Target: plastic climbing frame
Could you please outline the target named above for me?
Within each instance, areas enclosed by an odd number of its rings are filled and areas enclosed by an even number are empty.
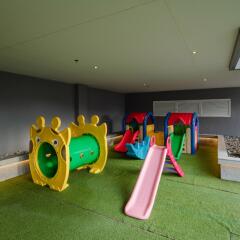
[[[106,164],[108,151],[107,146],[107,125],[104,123],[98,127],[99,119],[97,115],[92,116],[91,123],[86,124],[84,116],[80,115],[78,118],[78,124],[72,123],[68,127],[61,131],[60,132],[61,120],[57,116],[52,119],[50,127],[46,126],[44,117],[41,116],[37,118],[36,125],[32,125],[30,132],[30,142],[29,159],[31,175],[32,175],[33,182],[42,186],[48,185],[52,190],[62,191],[68,187],[68,183],[69,172],[72,170],[90,168],[90,173],[97,174],[104,170]]]

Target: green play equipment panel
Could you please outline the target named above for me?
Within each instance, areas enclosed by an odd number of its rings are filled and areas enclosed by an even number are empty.
[[[182,153],[184,143],[185,139],[185,134],[179,135],[175,134],[171,134],[171,140],[172,152],[176,160],[179,160]]]

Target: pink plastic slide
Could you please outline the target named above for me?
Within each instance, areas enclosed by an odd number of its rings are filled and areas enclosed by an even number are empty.
[[[165,162],[166,157],[167,153],[167,148],[155,145],[153,145],[149,150],[136,184],[133,191],[130,199],[125,207],[125,211],[126,215],[136,218],[141,219],[148,219],[151,213],[160,180]]]
[[[148,219],[151,213],[162,174],[166,158],[167,155],[169,158],[168,164],[171,164],[176,173],[181,177],[183,177],[184,173],[183,171],[176,161],[172,153],[170,139],[168,136],[166,147],[154,145],[150,147],[137,181],[129,201],[125,207],[125,214],[132,217],[139,219]]]

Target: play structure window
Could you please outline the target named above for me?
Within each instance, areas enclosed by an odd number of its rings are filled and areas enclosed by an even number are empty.
[[[39,148],[38,155],[38,164],[41,171],[43,175],[49,178],[50,178],[54,177],[57,171],[58,167],[58,159],[57,154],[53,146],[50,144],[46,142],[43,142]]]
[[[174,134],[179,135],[185,134],[186,132],[186,128],[189,127],[185,125],[181,122],[179,122],[175,124],[174,127]]]
[[[139,130],[139,125],[135,119],[131,121],[129,125],[129,129],[133,131],[134,132],[138,130]]]

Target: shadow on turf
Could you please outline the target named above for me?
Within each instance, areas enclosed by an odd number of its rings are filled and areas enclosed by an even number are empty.
[[[209,175],[219,178],[220,176],[220,169],[218,164],[217,151],[217,147],[214,143],[214,145],[201,145],[197,154],[197,158],[199,161],[198,165],[200,168],[202,170]]]

